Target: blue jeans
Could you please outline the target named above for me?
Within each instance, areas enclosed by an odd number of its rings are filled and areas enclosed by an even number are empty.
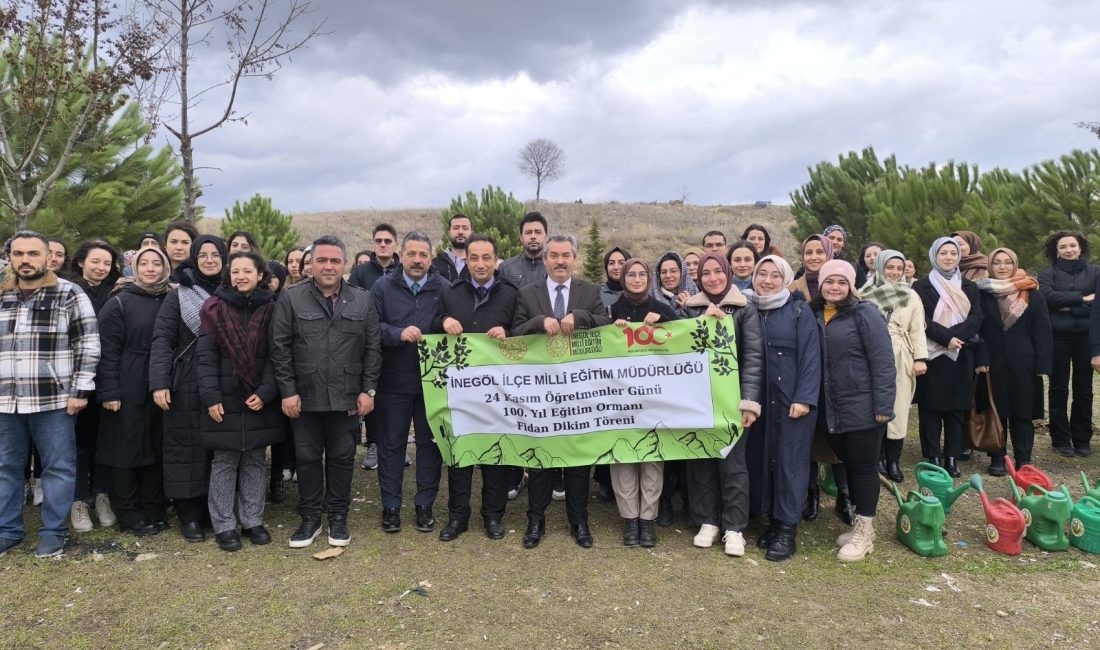
[[[41,514],[43,524],[38,534],[65,536],[69,530],[65,525],[74,496],[76,475],[76,457],[74,428],[75,416],[68,416],[65,408],[30,414],[0,414],[0,538],[21,540],[24,536],[23,511],[23,469],[31,440],[39,451],[43,464],[42,482],[44,497]]]

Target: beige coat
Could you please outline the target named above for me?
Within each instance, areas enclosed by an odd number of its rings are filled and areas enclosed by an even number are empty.
[[[895,418],[888,423],[887,438],[897,440],[905,438],[907,432],[909,411],[915,391],[916,379],[913,371],[914,361],[927,359],[927,343],[925,335],[925,313],[921,299],[911,290],[907,306],[892,311],[888,324],[888,329],[893,347],[895,367],[897,371],[897,386],[894,407]]]

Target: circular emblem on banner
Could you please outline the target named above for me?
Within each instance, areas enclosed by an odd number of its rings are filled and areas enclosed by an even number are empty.
[[[559,357],[566,356],[569,352],[569,343],[568,338],[563,335],[553,335],[546,338],[546,349],[549,356],[554,357]]]
[[[921,493],[925,496],[935,496],[935,495],[930,488],[926,487],[922,487],[921,489]]]
[[[1026,528],[1029,528],[1032,522],[1032,515],[1029,509],[1022,509],[1022,513],[1024,517],[1025,525]]]
[[[997,528],[992,524],[987,524],[986,529],[986,534],[987,540],[991,543],[996,543],[999,539],[999,532]]]
[[[1070,531],[1074,537],[1082,537],[1085,532],[1084,523],[1078,518],[1073,518],[1070,523]]]
[[[526,354],[528,349],[526,343],[521,340],[515,339],[506,339],[499,342],[498,345],[502,355],[507,359],[513,361],[521,360]]]
[[[903,514],[900,519],[900,525],[901,529],[904,534],[908,534],[911,529],[911,524],[910,520],[908,516]]]

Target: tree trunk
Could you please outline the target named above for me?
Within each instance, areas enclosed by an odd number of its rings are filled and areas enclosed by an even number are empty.
[[[182,207],[182,218],[192,224],[196,221],[196,203],[199,192],[195,185],[193,155],[193,146],[191,141],[189,123],[189,30],[192,19],[188,0],[179,0],[180,12],[180,84],[179,88],[181,109],[178,136],[180,143],[180,152],[182,167],[182,182],[184,193]]]
[[[540,201],[541,185],[541,176],[536,175],[536,198],[535,202],[536,204]]]

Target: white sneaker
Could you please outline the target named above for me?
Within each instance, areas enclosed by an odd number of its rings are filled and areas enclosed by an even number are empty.
[[[710,548],[718,538],[720,531],[717,526],[709,524],[703,524],[693,539],[693,546],[700,548]]]
[[[110,504],[110,500],[108,495],[103,493],[96,494],[95,505],[96,514],[101,527],[109,527],[117,523],[117,518],[113,511]]]
[[[517,498],[520,492],[524,487],[526,482],[527,476],[526,472],[524,472],[519,483],[508,491],[507,496],[507,500],[513,500]]]
[[[33,479],[34,483],[32,491],[33,495],[32,502],[34,506],[41,506],[43,502],[44,498],[42,483],[42,479]]]
[[[282,478],[283,482],[289,482],[292,478],[292,474],[291,470],[287,469],[282,469]]]
[[[552,490],[552,501],[564,501],[566,497],[566,494],[565,490]]]
[[[725,545],[724,551],[728,555],[736,557],[742,557],[745,553],[745,541],[742,532],[728,530],[723,537],[723,541]]]
[[[93,531],[94,525],[90,517],[88,506],[83,500],[77,500],[72,503],[70,511],[70,516],[72,527],[74,531],[83,533]]]

